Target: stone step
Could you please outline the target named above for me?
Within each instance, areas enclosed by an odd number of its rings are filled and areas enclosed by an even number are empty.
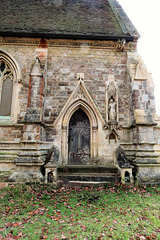
[[[67,173],[61,172],[57,175],[62,176],[71,176],[69,175],[75,176],[84,175],[85,177],[85,175],[89,176],[87,175],[92,176],[116,176],[119,174],[115,173],[105,173],[91,172],[85,173],[87,172],[82,172],[78,173],[80,172]]]
[[[9,161],[13,162],[13,160],[14,160],[18,157],[15,155],[0,155],[0,162],[9,162],[7,161],[11,162]]]
[[[8,151],[4,150],[0,150],[0,156],[3,155],[18,155],[19,151],[15,150],[6,150]]]
[[[85,165],[87,166],[62,166],[57,168],[57,172],[58,174],[69,173],[67,174],[74,173],[114,173],[118,174],[118,169],[115,167],[103,167],[95,166],[87,165],[89,166]]]
[[[110,183],[117,183],[121,180],[118,169],[116,167],[112,167],[94,166],[89,165],[85,166],[62,166],[57,168],[58,184],[58,185],[63,186],[75,186],[94,185],[102,185]]]
[[[61,180],[65,182],[75,181],[79,181],[96,182],[113,182],[115,183],[120,181],[120,177],[116,175],[98,175],[100,176],[96,175],[60,175],[62,176],[58,176],[58,180]]]
[[[92,186],[90,185],[97,186],[104,186],[108,184],[110,184],[110,182],[105,182],[107,181],[101,182],[97,182],[91,181],[93,182],[89,181],[71,181],[64,183],[66,182],[61,181],[57,181],[57,187],[63,187],[61,186],[71,187],[78,188],[86,186]]]

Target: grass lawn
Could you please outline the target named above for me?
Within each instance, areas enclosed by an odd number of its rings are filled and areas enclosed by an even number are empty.
[[[92,240],[109,239],[160,239],[160,186],[148,187],[139,187],[120,185],[101,187],[87,187],[75,189],[63,187],[59,189],[55,189],[50,185],[41,186],[33,185],[30,186],[26,185],[21,186],[17,185],[2,188],[0,191],[0,239],[49,239],[53,240],[70,239]]]

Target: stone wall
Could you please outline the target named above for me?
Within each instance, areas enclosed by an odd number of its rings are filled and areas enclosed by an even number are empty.
[[[3,166],[8,171],[14,166],[17,172],[12,175],[12,180],[16,175],[16,179],[21,182],[30,176],[29,172],[36,172],[33,178],[35,182],[38,175],[38,182],[42,181],[42,175],[39,174],[41,165],[44,163],[47,155],[47,150],[54,144],[60,152],[58,164],[67,164],[67,154],[68,128],[70,116],[67,112],[71,107],[74,102],[79,101],[82,108],[88,107],[88,112],[91,123],[91,154],[93,163],[100,165],[113,165],[117,164],[114,154],[116,148],[120,145],[124,148],[131,162],[135,167],[140,182],[143,182],[143,167],[146,175],[146,164],[156,163],[159,156],[159,145],[156,149],[156,142],[159,142],[159,129],[155,127],[157,123],[153,117],[155,111],[153,83],[151,77],[136,50],[136,42],[128,42],[122,52],[116,48],[116,42],[112,41],[58,40],[25,39],[7,38],[0,39],[0,49],[13,57],[19,65],[21,73],[21,87],[19,93],[18,99],[20,107],[17,124],[5,124],[5,118],[1,117],[0,150],[3,150],[3,142],[20,143],[16,148],[16,154],[9,160],[10,168],[7,162],[5,167],[5,156],[7,151],[11,153],[9,146],[1,155]],[[116,118],[113,122],[108,120],[109,97],[111,93],[114,95],[114,100],[116,104]],[[82,79],[77,79],[77,73],[81,73]],[[24,179],[23,174],[19,174],[20,171],[25,172]],[[110,83],[112,87],[108,87]]]
[[[44,121],[49,123],[53,123],[62,108],[74,89],[77,83],[77,79],[76,77],[77,73],[84,73],[84,82],[91,96],[103,117],[104,119],[105,117],[106,108],[105,103],[105,98],[106,82],[108,79],[108,75],[114,75],[115,80],[118,84],[119,88],[119,96],[125,95],[123,99],[119,97],[119,111],[121,115],[121,120],[123,123],[128,121],[129,115],[128,97],[130,92],[129,85],[126,81],[127,75],[126,65],[127,61],[127,57],[126,52],[122,53],[117,53],[116,49],[106,49],[101,48],[95,49],[86,45],[84,47],[83,45],[78,48],[68,47],[50,48],[48,52],[48,61],[46,87],[45,100]]]
[[[23,131],[22,133],[23,129],[23,126],[21,125],[17,126],[19,125],[1,125],[0,128],[0,142],[4,142],[6,141],[13,142],[11,141],[16,142],[20,142],[22,139]]]
[[[131,86],[127,79],[127,52],[117,52],[114,42],[102,42],[93,47],[93,40],[89,43],[74,41],[69,44],[64,40],[63,42],[58,40],[53,42],[55,46],[50,42],[46,45],[47,49],[46,73],[44,83],[44,91],[43,93],[45,97],[44,104],[44,112],[43,121],[47,123],[53,123],[60,112],[62,108],[74,89],[77,83],[77,73],[84,73],[84,82],[90,94],[104,119],[105,117],[106,108],[105,103],[105,98],[106,82],[108,79],[108,75],[114,75],[115,82],[117,82],[119,91],[119,107],[120,121],[124,124],[129,123],[129,117],[131,104],[128,100],[130,97]],[[36,58],[44,59],[43,52],[45,48],[41,48],[39,44],[40,40],[36,39],[37,45],[31,43],[35,41],[34,40],[29,44],[25,45],[21,43],[17,44],[0,44],[1,49],[7,52],[15,58],[21,68],[23,88],[22,86],[19,96],[20,104],[21,109],[19,119],[21,119],[25,116],[28,100],[29,79],[32,66]],[[31,90],[32,97],[36,98],[35,94]],[[33,85],[36,84],[36,78],[33,82]]]

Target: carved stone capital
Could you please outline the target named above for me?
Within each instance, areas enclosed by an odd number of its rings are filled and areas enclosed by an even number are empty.
[[[62,130],[64,131],[67,131],[67,126],[62,126]]]
[[[109,129],[109,126],[106,122],[103,127],[103,130],[105,130]]]
[[[92,130],[96,131],[98,128],[98,126],[94,126],[93,125]]]

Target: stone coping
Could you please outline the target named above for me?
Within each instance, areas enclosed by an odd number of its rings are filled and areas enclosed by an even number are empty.
[[[140,123],[132,124],[128,127],[131,128],[133,128],[139,126],[146,126],[150,127],[153,126],[157,126],[157,123],[153,122],[151,123]],[[123,128],[123,127],[122,126],[122,128]]]
[[[157,142],[125,142],[127,143],[123,142],[118,143],[121,145],[157,145]]]
[[[18,144],[18,145],[22,142],[18,141],[0,141],[0,144]]]
[[[0,121],[0,127],[23,127],[23,124],[10,123],[6,124],[7,123],[1,123]]]
[[[143,163],[145,164],[136,164],[137,167],[160,167],[160,163],[155,164],[157,163],[153,164],[147,164]]]

